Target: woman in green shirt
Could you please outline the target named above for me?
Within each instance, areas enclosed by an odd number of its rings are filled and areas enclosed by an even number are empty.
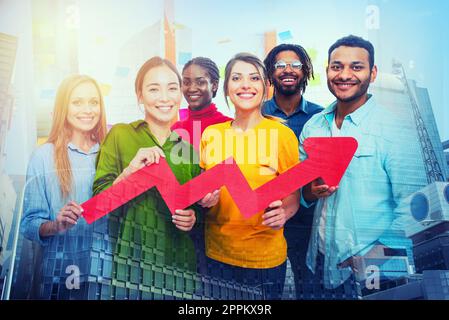
[[[187,232],[191,230],[197,219],[193,207],[186,210],[179,210],[172,216],[158,191],[154,187],[113,212],[109,219],[109,239],[112,244],[113,262],[112,279],[112,299],[156,299],[176,297],[187,297],[194,292],[194,275],[196,264],[193,244]],[[164,157],[181,185],[201,173],[197,158],[191,145],[183,141],[175,132],[171,132],[170,127],[176,118],[181,100],[181,79],[175,67],[167,60],[154,56],[140,68],[135,81],[135,89],[139,104],[143,105],[145,112],[145,119],[126,124],[118,124],[112,127],[101,148],[97,161],[97,169],[93,187],[94,194],[98,194],[146,165],[156,164]],[[201,202],[202,207],[210,207],[219,200],[216,193],[207,195]]]

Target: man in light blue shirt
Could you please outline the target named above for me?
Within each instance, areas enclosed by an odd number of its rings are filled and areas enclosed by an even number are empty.
[[[375,258],[386,255],[384,250],[388,248],[397,248],[407,242],[403,233],[404,219],[406,212],[405,198],[425,184],[419,171],[421,159],[420,155],[410,151],[417,149],[410,147],[418,143],[411,132],[403,129],[401,115],[394,114],[387,108],[376,103],[375,98],[368,94],[369,85],[376,80],[377,68],[374,63],[374,49],[371,43],[359,37],[349,36],[336,41],[329,50],[327,73],[328,87],[337,100],[327,108],[307,122],[300,136],[300,152],[301,162],[308,157],[302,146],[305,139],[311,137],[351,136],[358,140],[358,148],[339,185],[334,187],[326,185],[318,179],[302,189],[304,206],[316,202],[316,208],[314,214],[314,223],[308,248],[307,261],[309,268],[322,278],[327,289],[333,290],[354,285],[354,273],[365,273],[360,268],[361,257]]]

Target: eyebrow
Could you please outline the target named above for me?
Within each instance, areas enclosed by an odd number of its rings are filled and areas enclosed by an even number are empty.
[[[160,83],[150,83],[146,85],[146,87],[153,86],[159,86],[162,84]],[[168,83],[168,85],[179,85],[179,83],[177,82],[172,82]]]
[[[202,79],[208,79],[205,77],[197,77],[193,79],[197,80]],[[190,81],[191,78],[186,76],[182,78],[185,79],[189,79]]]
[[[354,65],[363,65],[366,63],[362,61],[353,61],[349,64]],[[331,64],[344,64],[340,61],[336,60],[337,61],[331,61]]]
[[[261,75],[257,72],[252,72],[254,73],[250,73],[249,75]],[[236,72],[232,72],[232,74],[241,75],[242,75],[242,73]]]

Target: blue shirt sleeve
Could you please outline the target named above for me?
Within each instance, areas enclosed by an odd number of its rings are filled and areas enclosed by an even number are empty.
[[[45,166],[45,161],[39,154],[35,152],[30,161],[28,166],[24,193],[23,206],[23,213],[21,221],[21,231],[27,239],[37,242],[44,246],[48,244],[48,238],[41,238],[39,234],[39,229],[42,224],[51,220],[49,202],[46,195]]]
[[[299,137],[299,148],[300,162],[302,162],[306,160],[307,159],[307,155],[304,149],[304,142],[307,137],[308,139],[308,129],[307,122],[304,126],[302,131]],[[303,188],[301,188],[300,191],[300,206],[307,208],[309,208],[316,203],[316,201],[312,202],[310,202],[306,201],[303,195]]]

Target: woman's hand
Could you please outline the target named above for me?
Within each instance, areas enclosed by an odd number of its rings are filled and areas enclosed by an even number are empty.
[[[134,173],[145,166],[148,166],[154,163],[158,164],[161,157],[165,157],[163,151],[159,147],[155,146],[154,147],[144,148],[140,148],[135,156],[128,166],[130,173]]]
[[[196,221],[196,217],[194,211],[190,209],[186,210],[176,210],[174,215],[172,217],[172,221],[179,230],[186,231],[190,231],[193,227]]]
[[[218,203],[219,199],[220,190],[216,190],[212,193],[208,193],[203,199],[198,202],[198,204],[205,208],[209,208],[214,206]]]
[[[83,208],[75,202],[71,201],[65,205],[59,212],[57,216],[55,221],[56,233],[64,232],[76,225],[78,220],[82,216]]]
[[[137,171],[145,166],[148,166],[154,163],[158,164],[161,157],[165,158],[163,151],[159,147],[155,146],[154,147],[144,148],[140,148],[135,156],[131,161],[129,165],[123,171],[115,180],[112,185],[114,185]]]
[[[282,229],[287,220],[287,216],[284,208],[282,207],[283,203],[281,200],[277,200],[269,204],[269,205],[262,217],[264,219],[263,220],[262,224],[276,230]]]
[[[82,216],[83,208],[75,202],[71,201],[61,208],[55,220],[46,222],[41,225],[39,229],[39,235],[42,237],[46,237],[53,236],[59,233],[65,232],[77,224],[78,219]]]

